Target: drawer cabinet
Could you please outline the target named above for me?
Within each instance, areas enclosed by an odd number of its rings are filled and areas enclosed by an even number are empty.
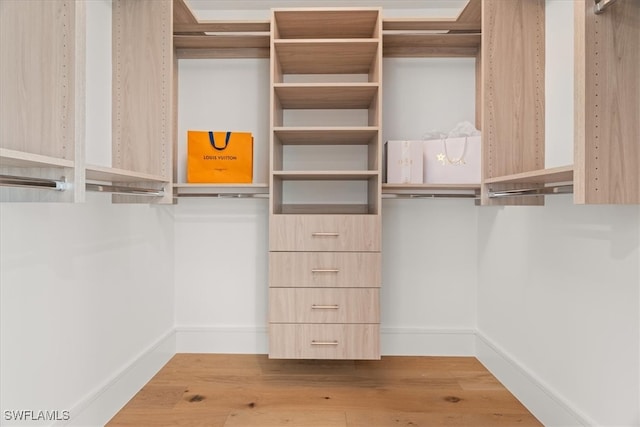
[[[379,289],[375,288],[347,289],[295,288],[271,288],[269,292],[270,316],[270,322],[277,323],[379,323]]]
[[[376,215],[272,215],[270,219],[270,251],[380,251],[381,242],[380,235],[380,217]]]
[[[269,236],[269,358],[342,359],[379,359],[379,297],[381,285],[381,107],[382,21],[380,8],[300,8],[272,9],[271,32],[271,102]],[[340,112],[345,109],[359,110],[359,114],[338,123],[326,122],[319,126],[305,114],[295,114],[295,110],[318,110]]]
[[[269,334],[270,357],[275,358],[333,359],[376,359],[380,358],[379,324],[271,324]]]
[[[346,287],[350,288],[373,287],[381,287],[381,254],[377,252],[269,252],[269,282],[271,286],[286,287]]]

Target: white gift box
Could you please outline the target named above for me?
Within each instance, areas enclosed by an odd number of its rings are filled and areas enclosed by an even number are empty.
[[[423,141],[387,141],[385,144],[386,170],[386,182],[394,184],[416,184],[423,183]]]
[[[433,184],[479,184],[481,180],[481,136],[462,137],[438,139],[424,141],[424,183]]]

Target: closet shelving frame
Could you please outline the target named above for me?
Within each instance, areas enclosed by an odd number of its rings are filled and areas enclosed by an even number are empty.
[[[271,21],[257,20],[198,22],[183,0],[146,2],[114,1],[114,33],[136,43],[114,55],[114,67],[123,66],[122,82],[132,82],[114,90],[114,108],[114,123],[119,112],[125,120],[114,125],[113,152],[123,154],[108,166],[85,166],[84,104],[85,12],[84,1],[6,1],[2,16],[2,51],[16,61],[3,61],[1,82],[5,108],[1,111],[0,164],[1,174],[66,180],[71,190],[53,193],[2,187],[2,201],[84,201],[86,181],[128,185],[138,184],[164,189],[166,196],[153,202],[171,202],[171,195],[200,190],[216,193],[216,186],[206,189],[175,184],[175,112],[176,58],[269,58]],[[383,18],[383,57],[475,57],[477,66],[476,89],[476,126],[483,131],[481,204],[543,204],[542,197],[500,199],[488,197],[493,191],[526,187],[542,187],[573,182],[575,203],[640,204],[640,150],[636,143],[640,138],[637,118],[640,113],[640,93],[630,89],[640,87],[639,6],[636,0],[619,0],[600,15],[594,12],[595,1],[575,2],[575,102],[574,163],[561,168],[546,169],[544,163],[544,1],[471,0],[457,18]],[[37,92],[17,103],[16,80]],[[28,71],[16,66],[28,57],[37,57],[41,66]],[[113,200],[149,203],[150,199],[118,198]],[[20,46],[13,42],[17,33],[29,46]],[[429,186],[416,186],[416,193],[430,192]],[[393,194],[395,188],[383,184],[382,192]],[[38,89],[56,87],[65,81],[64,90]],[[153,123],[151,133],[141,123]],[[120,5],[127,14],[115,12]],[[145,34],[154,33],[153,43]],[[472,185],[464,191],[476,192]],[[113,169],[109,176],[104,167]]]

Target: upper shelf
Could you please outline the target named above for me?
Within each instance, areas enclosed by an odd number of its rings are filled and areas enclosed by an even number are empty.
[[[276,9],[273,13],[276,29],[274,36],[277,39],[314,39],[337,38],[376,38],[376,33],[378,22],[378,18],[381,12],[380,8],[364,8],[341,11],[319,8],[310,8],[305,10],[293,9]]]
[[[480,16],[480,0],[471,0],[456,18],[382,18],[383,42],[383,57],[450,57],[457,56],[472,57],[477,55],[480,42],[481,21]],[[267,20],[227,21],[197,21],[183,0],[174,0],[174,44],[179,58],[268,58],[271,23]],[[377,39],[379,8],[355,8],[346,12],[320,8],[309,8],[304,10],[294,9],[274,9],[274,41],[326,39],[332,38],[347,39]]]

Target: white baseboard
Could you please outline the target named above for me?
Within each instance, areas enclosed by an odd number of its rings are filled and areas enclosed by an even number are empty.
[[[201,327],[179,326],[175,328],[176,334],[176,353],[210,353],[233,354],[264,354],[268,353],[268,344],[267,327]]]
[[[381,354],[386,355],[423,355],[446,356],[475,356],[475,330],[439,329],[381,328]],[[176,327],[176,333],[177,353],[195,353],[262,354],[268,353],[268,339],[266,327]]]
[[[475,356],[475,330],[457,329],[392,328],[381,328],[381,351],[382,355],[429,356]]]
[[[175,330],[171,330],[135,358],[123,369],[92,392],[85,398],[70,409],[70,421],[57,423],[53,425],[84,426],[104,426],[176,353],[176,347]]]
[[[483,365],[543,424],[548,427],[593,426],[597,424],[574,408],[556,392],[537,377],[530,371],[519,363],[514,358],[479,331],[476,331],[476,356]]]

